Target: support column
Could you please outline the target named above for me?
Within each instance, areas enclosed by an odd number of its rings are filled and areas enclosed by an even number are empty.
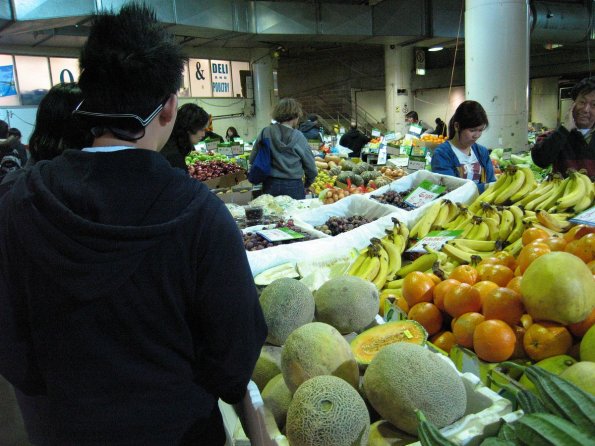
[[[404,121],[405,114],[413,108],[413,95],[411,89],[411,77],[413,66],[413,47],[400,47],[397,45],[385,45],[384,52],[385,67],[386,115],[386,126],[389,131],[400,132],[405,135],[406,129]],[[405,90],[405,93],[398,93],[399,90]]]
[[[255,112],[257,133],[261,129],[270,124],[271,120],[271,113],[273,108],[276,103],[276,99],[274,91],[273,68],[273,61],[267,49],[265,53],[256,53],[252,63],[254,91]]]
[[[466,99],[479,101],[488,113],[489,125],[479,142],[489,148],[502,147],[511,147],[515,151],[527,150],[528,144],[528,98],[529,76],[529,8],[527,0],[467,0],[465,15],[465,73]]]

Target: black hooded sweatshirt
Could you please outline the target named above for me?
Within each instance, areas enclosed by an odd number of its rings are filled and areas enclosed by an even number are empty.
[[[52,161],[41,161],[19,178],[0,201],[0,373],[27,395],[48,395],[56,445],[175,445],[192,424],[199,432],[215,408],[218,397],[232,404],[242,399],[267,332],[239,230],[223,203],[202,184],[170,166],[158,152],[139,149],[102,153],[90,153],[70,150]]]

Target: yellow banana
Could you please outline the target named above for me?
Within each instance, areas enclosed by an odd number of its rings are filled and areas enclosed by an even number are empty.
[[[475,233],[470,238],[474,240],[480,240],[484,241],[489,239],[490,231],[489,232],[489,227],[483,219],[477,223],[477,229]]]
[[[388,255],[389,259],[388,269],[387,276],[388,280],[392,280],[396,272],[400,269],[402,261],[401,254],[401,246],[403,242],[402,238],[400,236],[393,242],[385,238],[381,240],[382,245]]]
[[[525,177],[525,181],[522,187],[514,194],[510,198],[510,202],[515,203],[523,198],[536,187],[537,183],[533,174],[533,173],[529,167],[522,166],[518,168],[524,172]]]
[[[355,259],[354,261],[349,268],[347,272],[348,275],[357,275],[357,272],[366,259],[367,258],[367,254],[368,248],[363,248],[365,249],[360,250],[358,255]]]
[[[384,291],[385,290],[393,290],[400,289],[402,288],[404,279],[399,279],[397,280],[387,281],[385,285]]]
[[[512,195],[518,192],[523,185],[525,181],[525,174],[523,170],[519,169],[511,169],[512,178],[509,185],[493,199],[495,204],[502,204],[508,201]]]
[[[450,212],[450,200],[441,200],[440,208],[436,217],[431,226],[431,230],[442,230],[447,222],[447,219]]]
[[[533,205],[536,200],[549,194],[550,190],[554,188],[556,184],[553,179],[549,178],[544,180],[537,186],[537,187],[534,191],[528,194],[527,196],[516,203],[517,205],[522,206],[526,210],[533,210]]]
[[[411,263],[400,268],[394,276],[398,278],[403,278],[411,272],[416,271],[425,271],[430,268],[431,268],[438,258],[436,254],[432,253],[428,253],[421,256],[416,259]]]
[[[520,252],[523,247],[522,240],[522,238],[519,238],[504,248],[504,251],[510,252],[512,254],[516,257]]]
[[[506,240],[513,228],[514,222],[514,216],[509,209],[504,209],[501,214],[502,219],[500,224],[499,231],[497,239],[502,241]]]
[[[571,223],[567,221],[558,220],[546,211],[542,210],[538,210],[536,214],[539,222],[544,226],[554,231],[559,232],[563,232],[567,230],[571,225]]]
[[[410,235],[412,237],[416,236],[419,239],[421,239],[427,235],[430,231],[431,227],[435,220],[440,210],[441,204],[441,200],[438,200],[429,207],[419,221],[416,233],[414,234],[413,228]]]
[[[578,202],[579,203],[572,208],[575,213],[579,213],[591,207],[591,206],[593,202],[592,198],[586,195]]]
[[[544,209],[546,210],[553,206],[560,197],[564,195],[566,189],[570,182],[570,178],[566,178],[566,179],[559,181],[558,186],[554,189],[548,195],[545,200],[541,201],[535,208],[535,210],[540,209]]]
[[[511,243],[515,241],[521,237],[523,232],[525,228],[523,221],[523,210],[515,205],[513,205],[508,208],[512,213],[514,217],[514,226],[512,230],[506,240]]]
[[[485,217],[487,217],[493,219],[499,226],[501,218],[501,217],[500,213],[496,207],[491,205],[489,205],[486,209],[484,213]]]
[[[475,263],[484,257],[488,257],[490,254],[485,253],[477,254],[472,254],[457,247],[447,243],[442,246],[442,251],[455,260],[466,263]]]
[[[492,252],[496,250],[496,241],[488,240],[486,241],[478,240],[460,239],[456,238],[458,239],[451,240],[447,243],[451,244],[460,248],[465,248],[476,251],[487,252]]]
[[[506,172],[501,174],[497,181],[492,185],[485,190],[469,207],[470,211],[475,213],[479,210],[482,202],[492,202],[494,197],[506,187],[507,183],[511,178]]]
[[[572,172],[569,177],[567,187],[562,195],[555,203],[556,208],[558,211],[571,208],[577,204],[588,192],[586,185],[576,172]]]
[[[488,240],[494,241],[498,239],[499,231],[499,222],[492,218],[487,216],[483,218],[483,220],[487,225],[489,229],[489,233]]]
[[[378,290],[382,289],[387,279],[389,268],[389,257],[387,252],[381,245],[379,248],[379,257],[380,265],[377,273],[373,279],[372,278],[372,282]]]
[[[446,220],[445,225],[451,222],[458,214],[459,210],[459,206],[453,202],[449,200],[448,199],[449,211],[449,212],[446,218]]]
[[[364,262],[358,271],[357,276],[363,279],[371,282],[375,278],[378,273],[380,269],[380,259],[378,256],[369,254],[367,259]]]

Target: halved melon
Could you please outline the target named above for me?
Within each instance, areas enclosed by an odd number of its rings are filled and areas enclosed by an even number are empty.
[[[407,342],[423,346],[428,338],[428,334],[422,325],[415,321],[411,320],[405,320],[401,321],[391,321],[368,329],[357,336],[351,341],[350,345],[359,366],[367,366],[381,349],[386,346],[398,342]]]

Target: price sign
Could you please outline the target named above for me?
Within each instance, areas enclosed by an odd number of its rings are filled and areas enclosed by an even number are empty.
[[[240,155],[244,153],[244,148],[243,144],[239,144],[235,143],[233,145],[232,143],[231,149],[232,155]]]
[[[219,145],[217,149],[217,152],[220,154],[228,156],[232,156],[233,154],[232,146],[227,144],[225,145]]]
[[[425,169],[426,161],[425,157],[422,157],[410,156],[409,159],[407,166],[408,170],[412,171],[423,170]]]
[[[256,232],[256,233],[270,242],[274,242],[290,240],[304,238],[304,234],[298,232],[290,229],[286,227],[281,227],[281,228],[261,230]]]
[[[586,210],[579,214],[575,217],[569,220],[571,222],[577,224],[585,224],[591,226],[595,226],[595,206],[591,207],[591,208]]]
[[[377,137],[381,136],[381,131],[378,129],[374,128],[373,130],[372,128],[371,134],[373,137]]]
[[[409,127],[408,132],[409,134],[414,136],[418,137],[422,134],[423,130],[421,126],[417,124],[413,124]]]
[[[397,139],[397,135],[393,132],[389,133],[384,136],[384,142],[389,143],[387,142],[393,141]]]
[[[421,206],[432,201],[436,198],[443,192],[446,190],[446,187],[434,184],[427,180],[421,182],[417,188],[410,194],[406,197],[404,201],[408,204],[416,208]]]
[[[378,165],[382,165],[386,164],[387,158],[387,147],[384,145],[382,145],[379,150],[378,155],[377,163]]]
[[[406,252],[413,253],[425,253],[427,252],[423,245],[429,246],[433,250],[439,251],[446,242],[453,239],[457,238],[464,231],[460,230],[452,231],[442,230],[444,231],[432,231],[425,237],[419,241]]]

